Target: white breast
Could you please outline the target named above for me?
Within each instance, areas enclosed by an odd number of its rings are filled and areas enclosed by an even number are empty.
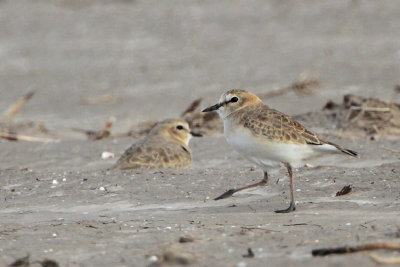
[[[233,146],[236,150],[251,161],[262,167],[265,171],[269,171],[280,166],[281,163],[289,163],[294,167],[300,167],[305,159],[309,158],[315,153],[309,146],[296,144],[273,142],[262,136],[255,137],[249,130],[241,126],[232,124],[229,119],[224,119],[224,133],[228,143]]]

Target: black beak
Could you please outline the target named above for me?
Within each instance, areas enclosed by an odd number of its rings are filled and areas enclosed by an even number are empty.
[[[217,110],[223,105],[219,103],[216,104],[207,108],[202,111],[203,112],[208,112]]]
[[[190,131],[191,135],[195,137],[201,137],[204,136],[200,133],[192,131]]]

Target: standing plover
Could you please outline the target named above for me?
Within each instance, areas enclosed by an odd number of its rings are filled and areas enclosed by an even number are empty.
[[[333,143],[322,140],[316,135],[309,131],[294,119],[280,112],[269,107],[262,102],[260,98],[253,94],[244,90],[234,89],[226,92],[222,95],[218,103],[203,110],[203,112],[207,112],[217,110],[224,124],[224,133],[228,143],[232,146],[245,157],[261,167],[264,172],[264,177],[261,182],[239,188],[229,190],[214,200],[216,200],[228,197],[241,190],[253,187],[267,184],[268,180],[268,172],[279,167],[283,163],[287,169],[290,179],[290,194],[291,200],[290,205],[287,209],[281,210],[277,210],[278,213],[287,213],[295,210],[293,172],[292,167],[299,167],[304,164],[304,161],[323,154],[330,153],[343,153],[352,156],[357,156],[357,152],[343,148]]]
[[[138,141],[126,150],[117,162],[111,169],[147,169],[170,168],[190,168],[192,162],[191,151],[189,147],[189,142],[192,136],[201,136],[201,134],[191,131],[187,122],[180,119],[167,119],[156,124],[146,137]]]

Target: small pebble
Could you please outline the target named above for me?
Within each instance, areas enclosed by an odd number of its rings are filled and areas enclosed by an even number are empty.
[[[53,179],[52,182],[53,185],[55,185],[59,183],[56,179]]]
[[[155,255],[150,256],[148,259],[150,262],[157,262],[158,261],[158,257]]]
[[[183,236],[179,238],[179,242],[182,243],[192,242],[194,241],[193,237],[189,236]]]
[[[101,157],[103,160],[108,159],[114,158],[115,156],[115,154],[114,153],[105,151],[106,152],[102,152]]]

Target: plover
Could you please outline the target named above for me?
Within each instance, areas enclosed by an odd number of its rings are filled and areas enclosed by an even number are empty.
[[[190,168],[192,162],[191,151],[189,147],[189,142],[192,136],[201,136],[201,134],[191,131],[187,122],[180,119],[167,119],[158,123],[157,123],[147,136],[139,140],[126,150],[117,162],[111,169],[147,169],[170,168]]]
[[[278,213],[287,213],[295,210],[293,171],[293,167],[299,167],[303,165],[305,161],[318,156],[329,153],[343,153],[352,156],[357,156],[357,152],[343,148],[333,143],[321,139],[315,134],[308,130],[291,117],[271,108],[262,102],[260,98],[253,94],[244,90],[234,89],[226,92],[221,96],[218,103],[203,110],[203,112],[207,112],[216,110],[219,114],[224,124],[224,134],[228,143],[234,147],[239,153],[262,168],[264,173],[264,177],[260,182],[235,189],[231,189],[215,199],[216,200],[226,198],[241,190],[257,186],[266,185],[268,181],[268,172],[278,168],[283,164],[287,169],[290,180],[290,205],[287,209],[274,211]]]

